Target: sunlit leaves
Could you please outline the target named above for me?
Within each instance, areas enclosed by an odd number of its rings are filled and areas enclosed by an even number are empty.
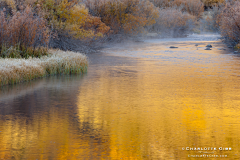
[[[40,8],[42,9],[46,19],[48,20],[50,26],[51,24],[57,32],[65,32],[74,37],[78,39],[92,38],[97,37],[101,37],[106,33],[108,32],[110,28],[103,23],[102,22],[98,17],[95,17],[90,15],[88,10],[83,4],[79,4],[79,2],[75,0],[71,1],[65,0],[39,0],[38,4],[39,3],[42,7]]]
[[[225,0],[202,0],[202,2],[203,2],[205,6],[210,7],[208,6],[213,6],[225,3]]]
[[[158,16],[158,11],[156,7],[151,3],[147,0],[117,0],[113,1],[109,0],[99,0],[101,1],[93,0],[87,0],[86,4],[87,6],[94,15],[96,15],[100,16],[102,20],[106,25],[110,26],[112,31],[116,33],[137,34],[143,31],[145,26],[147,26],[151,25],[155,23],[155,20]]]

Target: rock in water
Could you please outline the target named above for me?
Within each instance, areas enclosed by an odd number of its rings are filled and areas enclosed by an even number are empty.
[[[171,46],[169,47],[172,48],[177,48],[179,47]]]
[[[195,46],[198,46],[198,44],[195,44]]]
[[[205,47],[212,48],[212,45],[209,44]]]
[[[208,47],[204,50],[212,50],[210,49],[212,48]]]

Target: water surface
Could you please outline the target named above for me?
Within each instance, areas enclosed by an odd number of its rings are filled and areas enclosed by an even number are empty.
[[[240,139],[239,135],[240,131],[240,56],[229,50],[221,50],[224,46],[218,39],[217,35],[205,36],[191,36],[187,38],[156,40],[148,40],[138,43],[125,43],[104,49],[101,53],[89,54],[90,63],[88,73],[80,76],[56,76],[35,80],[31,82],[10,86],[2,87],[0,91],[0,159],[37,160],[107,159],[141,159],[161,159],[197,159],[192,157],[196,155],[228,156],[224,158],[211,158],[215,159],[240,159]],[[197,148],[211,147],[204,153],[200,151],[186,151],[187,147],[199,149]],[[212,44],[214,48],[210,51],[204,50],[207,44]],[[232,149],[228,150],[221,151],[219,147]],[[180,48],[172,49],[168,46],[176,46]],[[210,148],[216,146],[216,151]]]

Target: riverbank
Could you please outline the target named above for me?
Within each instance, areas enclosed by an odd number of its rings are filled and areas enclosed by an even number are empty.
[[[88,64],[88,60],[86,55],[79,53],[69,51],[65,52],[60,50],[49,50],[50,54],[49,56],[44,56],[40,58],[19,59],[11,58],[0,59],[0,86],[11,84],[20,83],[20,82],[29,81],[34,79],[51,75],[64,74],[79,74],[83,73],[87,71]]]

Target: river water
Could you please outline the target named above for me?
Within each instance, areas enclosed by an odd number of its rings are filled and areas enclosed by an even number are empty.
[[[195,156],[216,157],[210,159],[240,159],[240,152],[240,56],[225,47],[218,39],[219,35],[202,35],[175,39],[154,39],[136,43],[126,43],[115,45],[105,49],[100,53],[88,54],[90,63],[87,73],[83,75],[61,76],[53,76],[16,85],[2,87],[0,91],[0,159],[19,160],[91,160],[106,159],[110,160],[127,159],[147,160],[196,159]],[[204,50],[207,44],[213,44],[212,50]],[[175,46],[179,48],[170,49],[169,46]],[[224,46],[227,50],[221,50]]]

